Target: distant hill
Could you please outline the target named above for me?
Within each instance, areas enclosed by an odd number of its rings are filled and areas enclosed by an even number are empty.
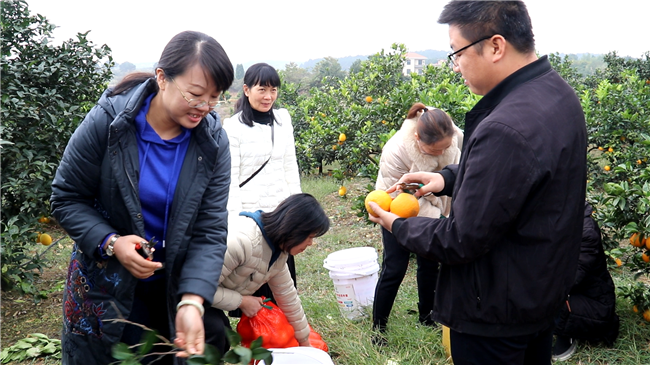
[[[427,63],[434,63],[441,59],[443,59],[447,56],[448,52],[444,51],[434,50],[426,50],[422,51],[412,51],[426,57],[431,61]],[[355,56],[350,56],[338,58],[339,63],[343,70],[349,70],[350,66],[358,59],[363,60],[361,61],[368,59],[369,55],[359,55]],[[299,67],[307,69],[312,69],[316,64],[325,58],[319,58],[317,59],[311,59],[299,65]]]

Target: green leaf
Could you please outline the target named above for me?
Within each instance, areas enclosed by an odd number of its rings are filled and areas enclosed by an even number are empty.
[[[235,353],[233,349],[231,349],[224,355],[223,360],[225,362],[233,364],[237,364],[241,363],[240,358],[240,356]]]
[[[263,342],[262,336],[259,337],[253,341],[252,342],[250,346],[251,349],[256,349],[261,347]]]
[[[211,364],[213,363],[209,363],[202,355],[191,355],[187,360],[187,364],[190,365],[202,365]],[[217,365],[220,363],[215,363],[215,365]]]
[[[115,359],[120,360],[126,360],[134,358],[135,355],[132,353],[127,344],[123,343],[119,343],[115,345],[114,345],[112,349],[112,355]]]
[[[205,346],[204,353],[205,358],[209,364],[220,364],[221,362],[221,355],[218,349],[210,344],[206,344]]]
[[[226,328],[226,331],[228,339],[231,344],[240,344],[241,342],[241,337],[238,333],[233,330],[229,328]]]
[[[242,346],[238,346],[233,349],[233,350],[240,358],[240,362],[244,364],[248,364],[251,361],[252,357],[252,351],[248,348]]]
[[[155,342],[157,338],[157,332],[148,330],[143,333],[143,335],[141,341],[142,345],[139,348],[138,354],[143,355],[149,353],[153,347]]]

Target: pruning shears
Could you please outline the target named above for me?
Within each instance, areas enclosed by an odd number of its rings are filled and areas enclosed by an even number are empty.
[[[402,183],[397,183],[396,186],[400,186],[402,190],[417,190],[424,186],[424,184],[420,183],[412,183],[400,182]]]

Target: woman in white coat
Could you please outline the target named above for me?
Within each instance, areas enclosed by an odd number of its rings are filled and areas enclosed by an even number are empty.
[[[385,145],[382,151],[376,189],[386,190],[397,182],[405,173],[421,171],[437,171],[449,164],[459,163],[463,138],[463,132],[455,126],[450,116],[440,109],[428,108],[423,103],[415,103],[410,109],[401,128]],[[399,288],[407,270],[411,252],[401,248],[393,234],[382,228],[382,235],[384,248],[381,273],[376,287],[373,308],[373,328],[381,332],[386,330],[387,322]],[[417,273],[419,322],[425,325],[435,325],[429,315],[432,309],[438,272],[438,263],[417,256]],[[419,199],[420,211],[418,215],[433,218],[443,218],[450,213],[451,198],[429,195]],[[381,336],[376,338],[381,344],[385,341]]]
[[[329,219],[321,206],[315,198],[309,194],[303,193],[292,195],[285,200],[272,212],[243,212],[229,222],[228,243],[218,287],[210,310],[219,312],[215,317],[221,318],[205,326],[210,329],[206,342],[216,346],[223,354],[228,350],[229,346],[225,332],[226,327],[230,328],[229,320],[223,311],[239,309],[249,317],[254,317],[264,304],[262,298],[254,293],[263,285],[268,283],[271,291],[275,294],[278,306],[283,312],[294,329],[296,339],[301,346],[310,346],[309,339],[310,329],[296,289],[291,281],[286,261],[290,255],[297,255],[313,244],[313,238],[323,236],[329,229]]]
[[[275,209],[281,201],[293,194],[301,193],[300,178],[295,149],[295,143],[291,118],[286,109],[273,109],[281,82],[277,71],[271,66],[265,63],[258,63],[249,67],[245,73],[243,89],[244,96],[239,99],[236,105],[237,113],[230,118],[224,120],[224,126],[230,141],[231,163],[231,181],[228,205],[229,219],[237,217],[240,212],[262,210],[267,212]],[[296,286],[296,275],[294,259],[290,254],[288,263],[291,278]],[[273,294],[266,284],[256,293],[273,299]]]

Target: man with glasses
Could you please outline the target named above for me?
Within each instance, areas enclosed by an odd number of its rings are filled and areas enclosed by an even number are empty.
[[[448,57],[454,72],[459,72],[472,92],[484,96],[466,116],[464,146],[460,162],[435,173],[406,174],[399,182],[418,182],[426,184],[416,195],[428,193],[453,196],[449,219],[436,220],[422,217],[400,219],[391,213],[379,211],[379,218],[370,218],[394,233],[401,245],[413,252],[441,263],[432,319],[450,327],[451,352],[455,364],[550,364],[554,317],[565,300],[575,276],[580,248],[586,183],[586,130],[583,110],[574,90],[553,70],[546,56],[536,57],[531,21],[522,1],[453,1],[446,5],[438,21],[448,25],[452,52]]]

